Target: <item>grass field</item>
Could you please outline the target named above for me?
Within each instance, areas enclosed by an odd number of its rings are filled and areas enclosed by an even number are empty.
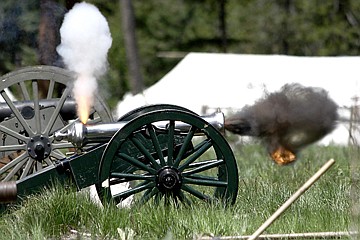
[[[150,203],[142,207],[118,209],[113,206],[106,206],[102,208],[92,202],[87,194],[79,194],[72,190],[57,187],[38,196],[33,196],[11,212],[2,215],[0,222],[0,239],[57,239],[66,238],[72,229],[84,233],[91,234],[93,239],[121,239],[120,231],[135,239],[193,239],[199,236],[229,236],[250,235],[290,197],[304,183],[325,163],[331,158],[335,159],[335,164],[306,192],[294,203],[264,233],[290,233],[340,231],[348,231],[351,219],[350,210],[350,192],[349,153],[348,148],[332,146],[327,147],[311,146],[303,151],[296,162],[289,166],[279,166],[273,163],[266,154],[263,148],[256,144],[232,147],[238,163],[239,179],[239,191],[235,206],[226,207],[220,204],[212,204],[200,203],[189,207],[155,206]],[[86,239],[86,236],[78,236],[78,239]]]

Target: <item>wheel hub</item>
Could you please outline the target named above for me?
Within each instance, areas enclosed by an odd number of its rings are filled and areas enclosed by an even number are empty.
[[[30,138],[30,140],[27,145],[27,149],[29,156],[33,157],[32,158],[37,160],[40,161],[48,157],[51,151],[51,144],[48,138],[42,135],[38,135]]]
[[[182,181],[181,174],[177,169],[172,167],[167,166],[159,170],[156,176],[156,185],[161,192],[166,192],[178,190],[180,189]]]

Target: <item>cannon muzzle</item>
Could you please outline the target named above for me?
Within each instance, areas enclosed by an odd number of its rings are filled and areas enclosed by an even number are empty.
[[[59,131],[54,133],[55,139],[59,141],[62,140],[66,140],[72,143],[77,147],[81,147],[87,144],[92,143],[104,143],[109,141],[115,133],[126,125],[129,121],[118,121],[120,122],[108,123],[97,124],[91,125],[85,125],[79,122],[75,122],[66,132]],[[200,116],[200,117],[217,129],[219,131],[224,131],[224,115],[221,111],[210,114],[212,115]],[[175,122],[175,128],[177,131],[187,133],[190,129],[191,125],[181,122]],[[159,122],[154,126],[160,130],[166,130],[168,126],[166,122]]]

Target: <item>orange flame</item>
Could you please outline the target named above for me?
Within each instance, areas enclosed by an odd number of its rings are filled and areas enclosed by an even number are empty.
[[[272,159],[278,164],[281,165],[285,165],[292,162],[296,160],[296,155],[290,151],[281,146],[280,146],[273,152],[271,154]]]
[[[79,74],[79,75],[75,81],[73,92],[77,105],[77,114],[81,122],[85,125],[88,120],[88,116],[89,118],[91,108],[93,104],[94,93],[96,86],[96,79],[92,76],[90,76],[86,74]]]
[[[77,96],[77,105],[78,103],[77,109],[77,113],[80,120],[83,124],[86,124],[87,121],[89,116],[90,110],[91,98],[90,100],[89,96],[83,95],[81,96]]]

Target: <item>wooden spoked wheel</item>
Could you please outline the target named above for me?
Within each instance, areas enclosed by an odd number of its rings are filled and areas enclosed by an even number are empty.
[[[128,123],[113,136],[104,152],[99,169],[99,176],[100,182],[97,186],[100,199],[104,202],[113,202],[118,204],[130,197],[134,197],[134,202],[141,204],[151,201],[158,203],[162,201],[166,203],[172,202],[189,204],[197,200],[210,201],[224,201],[228,203],[234,203],[236,199],[238,186],[238,176],[235,158],[230,147],[221,134],[210,124],[198,116],[185,111],[168,109],[151,111],[135,118]],[[129,183],[132,187],[124,191],[116,192],[111,187],[121,183]],[[177,129],[179,125],[189,127],[186,131]]]
[[[34,66],[25,68],[6,74],[0,78],[0,181],[18,180],[35,173],[59,160],[64,158],[74,150],[74,146],[68,142],[54,140],[53,132],[60,130],[66,131],[73,122],[79,121],[76,115],[76,105],[74,100],[71,96],[71,86],[76,74],[61,68],[49,66]],[[97,95],[90,118],[88,123],[106,122],[112,122],[112,117],[104,101]],[[45,87],[46,91],[41,91]]]

